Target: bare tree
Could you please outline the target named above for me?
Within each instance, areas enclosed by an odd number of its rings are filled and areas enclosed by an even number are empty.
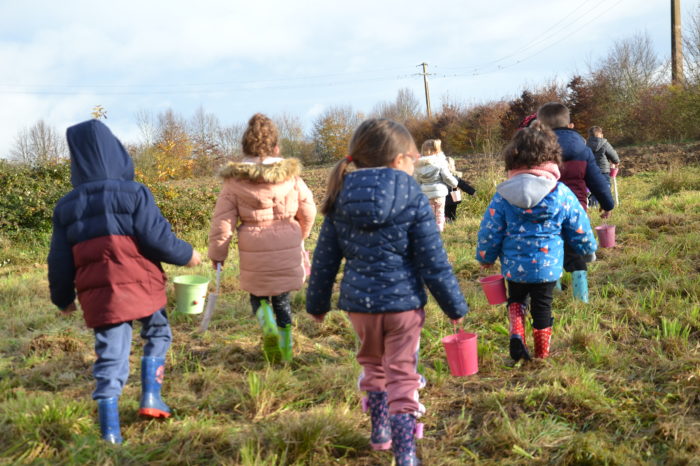
[[[700,84],[700,5],[698,5],[693,13],[686,22],[685,32],[683,38],[684,57],[686,73],[686,79],[689,84]]]
[[[654,50],[652,41],[647,32],[636,34],[630,37],[615,42],[612,49],[606,57],[600,61],[596,70],[592,70],[592,74],[608,84],[614,90],[619,102],[631,103],[636,102],[641,92],[659,83],[660,79],[663,74],[662,63]]]
[[[241,153],[241,139],[245,129],[243,124],[235,124],[220,128],[217,134],[217,140],[222,153],[223,157],[230,158],[239,156]]]
[[[54,128],[49,126],[43,120],[39,120],[34,125],[19,132],[15,139],[15,145],[10,151],[10,157],[20,162],[32,165],[42,165],[47,163],[56,162],[68,154],[67,146],[64,138],[58,134]]]
[[[157,127],[153,113],[145,109],[141,109],[135,114],[135,118],[142,137],[142,143],[146,146],[150,146],[154,144],[157,132]]]
[[[300,158],[302,155],[305,143],[304,129],[302,121],[300,117],[286,113],[282,113],[274,118],[275,123],[278,128],[279,134],[279,144],[282,155]]]
[[[408,88],[403,88],[398,91],[395,102],[381,102],[376,105],[371,114],[376,117],[391,119],[401,123],[404,123],[412,119],[417,119],[420,115],[419,108],[420,104],[414,93]]]

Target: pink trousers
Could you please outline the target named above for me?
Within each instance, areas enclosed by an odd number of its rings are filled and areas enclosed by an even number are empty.
[[[417,373],[417,368],[420,334],[425,318],[425,312],[421,309],[394,313],[371,314],[347,312],[362,344],[356,358],[363,368],[358,387],[363,391],[386,391],[388,396],[389,412],[393,414],[409,413],[418,417],[426,410],[419,402],[418,389],[424,385],[424,378]]]
[[[429,202],[433,210],[436,220],[439,232],[443,232],[445,227],[445,199],[446,198],[442,197],[437,198],[429,199]]]

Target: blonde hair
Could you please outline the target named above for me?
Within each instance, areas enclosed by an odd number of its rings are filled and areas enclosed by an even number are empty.
[[[441,139],[429,139],[424,141],[421,147],[421,155],[433,155],[439,153],[441,150]]]
[[[558,102],[549,102],[540,107],[537,112],[537,119],[545,125],[552,129],[567,127],[571,122],[569,109],[564,105]]]
[[[349,166],[352,162],[358,168],[368,168],[389,166],[398,154],[417,150],[413,138],[409,131],[401,124],[389,119],[368,119],[361,123],[353,134],[349,144],[349,155],[340,160],[334,167],[329,175],[326,192],[326,196],[321,206],[321,211],[325,216],[332,212],[336,200],[342,188],[344,177],[348,171]]]
[[[251,156],[259,157],[261,161],[266,157],[272,155],[278,144],[278,131],[276,126],[272,120],[264,114],[256,113],[250,119],[242,138],[242,149],[244,154]]]

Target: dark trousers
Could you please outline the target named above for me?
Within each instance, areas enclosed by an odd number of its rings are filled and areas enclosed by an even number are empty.
[[[564,246],[564,270],[568,272],[581,271],[581,270],[586,271],[587,269],[587,264],[584,259],[582,255],[578,254],[569,246],[566,243]]]
[[[93,375],[96,381],[96,388],[92,396],[95,400],[121,396],[120,395],[129,375],[129,356],[131,348],[132,334],[132,321],[99,327],[94,329],[95,339],[95,351],[97,359],[93,367]],[[143,357],[164,358],[172,340],[172,334],[165,309],[161,309],[149,316],[138,320],[142,325],[140,336],[146,342],[143,348]]]
[[[456,220],[457,216],[457,209],[459,202],[455,203],[452,199],[449,193],[446,197],[445,208],[444,213],[445,211],[445,216],[446,220],[451,221]]]
[[[533,320],[533,327],[537,330],[551,327],[553,323],[551,308],[553,297],[553,292],[556,282],[533,283],[519,283],[508,281],[508,293],[509,295],[508,304],[515,303],[525,304],[529,296],[530,302],[530,310]]]
[[[250,301],[254,315],[259,307],[262,299],[267,299],[270,303],[275,314],[278,327],[282,327],[283,328],[292,323],[292,316],[290,296],[289,291],[276,296],[266,297],[260,297],[250,294]]]
[[[601,173],[605,179],[607,183],[607,187],[609,192],[611,192],[611,178],[609,173]],[[598,201],[593,194],[590,194],[589,199],[589,206],[593,207],[594,206],[598,206]]]

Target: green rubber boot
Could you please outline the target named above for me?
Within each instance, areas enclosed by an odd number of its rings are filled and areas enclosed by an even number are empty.
[[[291,324],[288,324],[284,327],[279,327],[279,338],[278,343],[282,361],[286,362],[288,363],[292,361],[293,353],[292,331]]]
[[[260,305],[256,312],[256,316],[263,332],[263,351],[266,359],[271,360],[279,359],[280,355],[280,350],[278,342],[279,338],[279,333],[274,313],[270,305],[267,300],[264,299],[260,301]]]

